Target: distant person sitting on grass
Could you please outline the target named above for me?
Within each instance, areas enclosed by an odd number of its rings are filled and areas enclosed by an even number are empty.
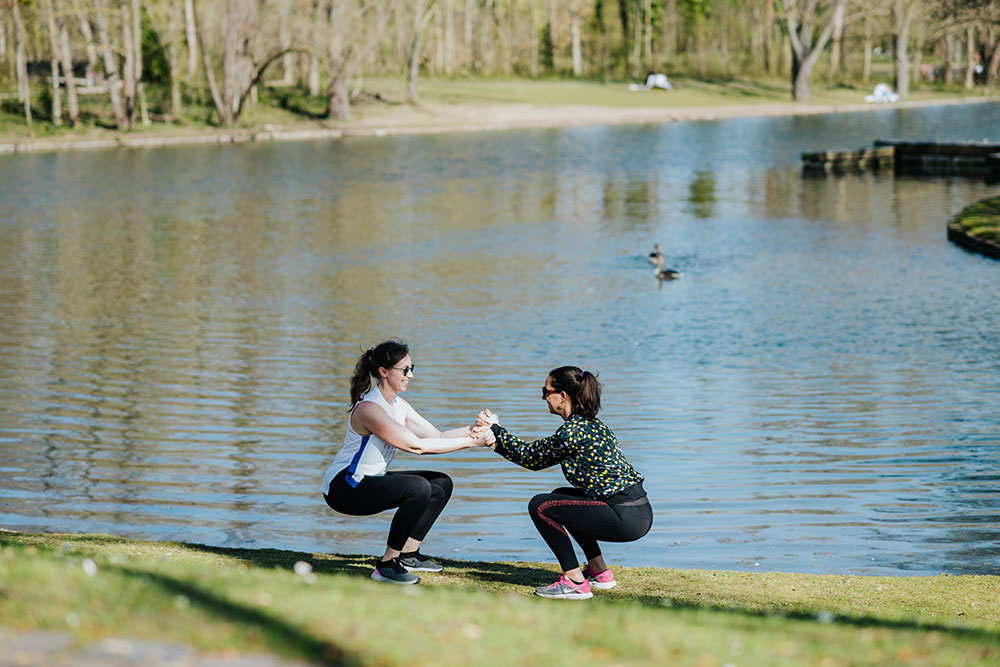
[[[643,84],[631,83],[628,87],[630,91],[663,90],[671,90],[672,86],[668,80],[666,75],[662,73],[649,72],[644,80]]]
[[[441,433],[398,395],[405,392],[414,369],[406,344],[400,341],[386,341],[368,350],[358,359],[351,383],[351,413],[343,446],[327,469],[322,484],[324,499],[333,510],[348,515],[370,515],[399,507],[391,522],[384,556],[376,561],[371,577],[375,581],[399,584],[417,584],[421,578],[411,572],[440,572],[443,566],[422,555],[418,548],[450,498],[453,488],[451,477],[441,472],[414,470],[387,472],[397,449],[421,455],[445,453],[470,447],[493,445],[494,437],[488,426],[468,426]]]
[[[672,89],[672,85],[669,82],[666,75],[662,73],[649,72],[645,80],[645,87],[650,90],[656,89],[667,90]]]
[[[541,391],[550,413],[561,416],[565,423],[551,436],[532,442],[521,441],[500,426],[498,416],[486,409],[477,417],[477,426],[489,424],[496,437],[495,451],[512,462],[532,470],[540,470],[559,463],[570,486],[534,496],[528,504],[529,514],[537,529],[557,558],[563,574],[554,584],[537,588],[535,592],[540,597],[583,600],[592,597],[592,588],[609,589],[616,585],[613,574],[606,564],[598,541],[627,542],[638,540],[648,532],[652,524],[652,510],[643,486],[643,477],[627,461],[613,432],[596,417],[600,407],[601,386],[596,376],[575,366],[562,366],[550,372]],[[588,560],[581,570],[570,536],[580,545]]]

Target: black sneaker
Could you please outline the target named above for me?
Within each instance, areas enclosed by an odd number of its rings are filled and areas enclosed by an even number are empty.
[[[377,559],[373,571],[370,576],[372,580],[382,582],[406,585],[410,585],[419,583],[420,577],[412,574],[401,564],[399,558],[395,558],[384,562]]]
[[[442,572],[443,566],[429,559],[423,555],[419,551],[401,554],[398,560],[409,572]]]

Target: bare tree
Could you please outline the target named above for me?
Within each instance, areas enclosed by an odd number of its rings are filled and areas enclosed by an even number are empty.
[[[118,63],[109,28],[110,13],[107,4],[107,0],[94,0],[95,8],[95,17],[98,33],[98,38],[103,55],[104,81],[112,105],[112,109],[116,124],[119,130],[128,129],[129,125],[121,95],[122,86],[118,71]]]
[[[51,52],[50,52],[51,86],[52,92],[51,105],[52,121],[55,126],[62,126],[61,93],[59,67],[59,55],[60,50],[58,32],[55,19],[54,11],[51,0],[45,0],[45,11],[50,41]]]
[[[531,37],[531,51],[529,69],[530,74],[532,78],[537,78],[539,74],[539,43],[537,5],[537,0],[529,0],[530,25]]]
[[[124,55],[123,76],[124,84],[123,91],[124,97],[125,129],[132,129],[134,122],[137,84],[136,75],[134,34],[132,29],[131,12],[128,0],[119,0],[119,14],[123,38],[122,47]]]
[[[350,117],[350,99],[349,86],[361,64],[379,46],[377,37],[383,34],[397,2],[393,0],[375,3],[360,2],[356,0],[332,0],[329,15],[328,41],[329,75],[327,83],[327,106],[325,115],[343,121]],[[367,24],[368,30],[362,29]]]
[[[86,50],[88,58],[88,70],[92,75],[98,71],[98,53],[90,21],[82,9],[79,0],[72,0],[73,11],[76,16],[78,21],[78,25],[86,43]]]
[[[893,0],[892,6],[894,25],[893,39],[894,75],[894,85],[897,92],[902,98],[909,94],[910,82],[910,63],[909,42],[912,23],[919,6],[919,0]]]
[[[579,0],[570,0],[570,6],[571,28],[571,41],[572,69],[574,76],[580,76],[583,70],[582,59],[581,37],[580,14]]]
[[[71,125],[77,128],[79,121],[79,105],[75,81],[73,75],[72,54],[65,15],[60,9],[59,0],[50,0],[53,4],[55,18],[59,33],[59,46],[62,69],[65,79],[65,84],[67,95],[67,109]]]
[[[25,118],[30,135],[34,137],[31,106],[31,93],[27,70],[27,63],[25,53],[25,45],[27,38],[23,19],[20,9],[21,0],[13,0],[12,7],[12,12],[15,28],[15,51],[18,91],[19,97],[23,101]]]
[[[198,38],[196,32],[196,28],[194,4],[194,0],[184,0],[185,32],[188,51],[188,73],[193,76],[198,70]]]
[[[407,98],[410,104],[417,104],[417,83],[420,62],[423,46],[423,32],[430,17],[434,6],[434,0],[431,0],[430,6],[425,8],[426,0],[413,0],[413,27],[412,44],[409,59]],[[491,26],[491,21],[486,24]]]
[[[782,0],[782,20],[788,34],[792,50],[792,69],[791,74],[793,98],[799,101],[807,101],[810,97],[810,81],[812,72],[819,57],[829,40],[834,28],[834,18],[838,9],[845,4],[847,0],[832,0],[825,2],[818,0]]]

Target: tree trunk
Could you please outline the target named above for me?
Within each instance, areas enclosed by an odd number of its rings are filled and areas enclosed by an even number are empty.
[[[477,6],[476,0],[466,0],[464,14],[464,32],[463,36],[464,46],[464,55],[467,63],[474,65],[475,58],[474,49],[474,37],[475,17]]]
[[[278,11],[279,11],[279,33],[280,47],[284,49],[289,49],[292,43],[291,22],[291,0],[280,0]],[[282,58],[282,84],[291,86],[294,82],[294,66],[295,58],[293,53],[289,52]]]
[[[970,24],[967,28],[967,38],[966,42],[967,48],[967,63],[965,81],[965,89],[972,89],[974,85],[975,61],[976,50],[975,47],[975,27]]]
[[[636,78],[640,76],[641,38],[642,24],[638,15],[638,3],[633,4],[636,8],[636,15],[633,21],[632,50],[632,59],[631,74],[632,78]]]
[[[235,121],[234,110],[238,76],[238,59],[237,55],[239,39],[238,28],[239,0],[228,0],[227,5],[223,52],[223,74],[222,99],[226,110],[226,114],[223,119],[223,123],[228,127],[233,125]]]
[[[951,30],[947,30],[944,34],[941,41],[942,55],[942,75],[944,83],[949,84],[953,83],[954,79],[952,70],[953,66],[953,36]]]
[[[873,34],[871,15],[871,7],[870,0],[865,10],[864,25],[865,29],[864,40],[864,53],[862,78],[864,83],[869,83],[871,78],[872,64]]]
[[[1000,70],[1000,40],[995,39],[992,28],[990,32],[991,42],[993,45],[989,55],[988,64],[986,68],[985,75],[984,85],[988,87],[992,86],[997,77]]]
[[[579,0],[572,0],[570,7],[571,19],[571,29],[572,67],[573,74],[578,77],[582,75],[582,60],[581,37],[580,21]]]
[[[202,64],[213,103],[219,116],[221,124],[228,126],[232,124],[232,103],[227,104],[219,89],[210,56],[205,48],[205,42],[204,29],[197,17],[196,9],[192,1],[191,19],[195,27],[197,49],[202,55]]]
[[[130,130],[134,124],[136,97],[135,61],[131,16],[128,0],[120,0],[119,6],[120,18],[123,39],[122,48],[124,55],[123,74],[124,84],[123,91],[124,97],[125,129]]]
[[[98,38],[103,50],[104,82],[108,91],[117,128],[122,131],[128,129],[128,123],[122,98],[122,86],[118,70],[118,61],[112,45],[109,24],[110,11],[105,0],[95,0],[95,15],[98,32]]]
[[[839,75],[841,67],[841,55],[842,41],[844,26],[844,21],[845,5],[838,5],[834,10],[833,19],[834,25],[832,37],[830,58],[828,62],[828,67],[827,76],[831,78]]]
[[[481,25],[480,42],[480,46],[479,50],[480,58],[483,62],[483,69],[490,74],[494,73],[495,62],[493,44],[493,33],[494,11],[493,0],[485,0]],[[423,1],[419,0],[416,4],[422,9],[424,5]]]
[[[59,37],[61,57],[67,96],[67,108],[70,122],[72,127],[77,127],[79,123],[79,103],[72,68],[72,57],[66,20],[60,11],[60,7],[57,1],[54,5],[56,16],[56,21],[59,31]]]
[[[86,43],[86,50],[88,58],[88,78],[92,78],[98,69],[98,52],[96,47],[93,33],[90,22],[81,9],[78,0],[72,0],[74,14],[76,15],[80,29]]]
[[[679,48],[678,29],[678,17],[677,0],[665,0],[661,29],[662,54],[665,59],[672,59],[676,54]]]
[[[417,81],[423,42],[422,36],[425,19],[424,12],[425,0],[413,0],[413,31],[412,44],[409,58],[408,79],[408,92],[407,97],[409,104],[416,105],[418,101],[417,92]]]
[[[188,74],[193,77],[198,72],[198,58],[199,42],[196,30],[196,25],[194,5],[194,0],[184,0],[185,32],[188,51]]]
[[[168,0],[167,33],[167,59],[169,68],[171,101],[170,112],[170,118],[183,114],[183,104],[180,85],[180,59],[178,45],[178,37],[179,29],[182,19],[182,7],[177,0]]]
[[[310,96],[317,97],[320,93],[320,59],[315,53],[310,55],[309,64],[308,84]],[[321,18],[323,9],[321,0],[314,0],[312,22],[313,27],[312,46],[318,46],[321,39]]]
[[[34,137],[31,106],[31,93],[27,70],[27,62],[25,53],[26,33],[18,2],[13,2],[12,11],[15,27],[15,54],[18,84],[18,95],[23,102],[26,122],[30,135]]]
[[[52,123],[57,126],[63,126],[59,65],[60,59],[59,33],[56,24],[55,15],[52,0],[45,0],[45,6],[46,22],[49,35],[51,52],[50,57],[51,81],[52,96],[51,103]]]
[[[897,94],[902,98],[909,94],[910,80],[910,59],[908,51],[909,34],[913,15],[913,5],[907,6],[904,0],[893,0],[893,11],[895,26],[893,37],[894,65],[894,83]]]
[[[454,8],[454,0],[445,0],[443,23],[443,70],[446,75],[453,74],[455,63],[455,41]]]
[[[531,49],[529,69],[532,78],[537,78],[539,74],[539,34],[537,10],[537,0],[529,0],[530,25],[531,39]]]
[[[648,69],[652,64],[652,0],[644,0],[643,9],[644,14],[643,47],[643,58],[644,64]]]
[[[827,20],[826,24],[814,41],[814,33],[811,23],[816,17],[809,12],[793,11],[796,0],[784,0],[783,9],[784,19],[792,52],[792,86],[793,98],[798,101],[808,101],[810,94],[810,81],[813,69],[820,55],[831,37],[834,25],[833,16],[836,12],[837,7],[846,4],[846,0],[836,0],[834,11]]]

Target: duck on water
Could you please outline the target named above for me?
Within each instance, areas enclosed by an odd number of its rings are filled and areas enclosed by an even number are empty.
[[[656,265],[655,276],[660,280],[673,280],[681,277],[682,273],[673,269],[664,269],[665,258],[661,252],[660,243],[654,244],[654,251],[649,254],[648,260],[652,263]]]

